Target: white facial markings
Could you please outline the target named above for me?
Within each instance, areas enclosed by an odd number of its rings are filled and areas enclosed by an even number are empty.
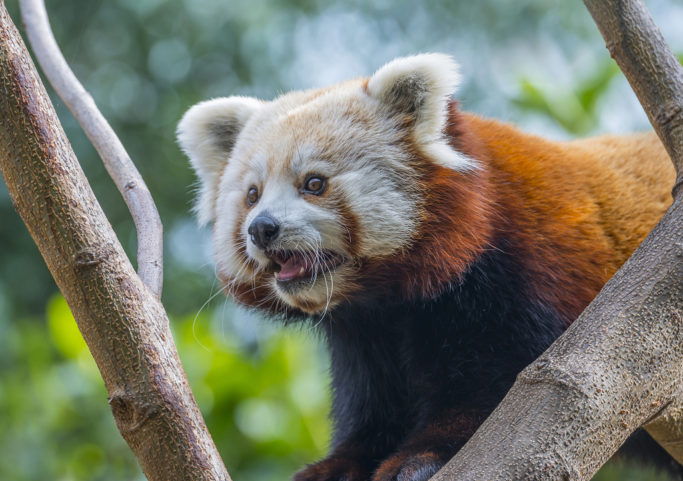
[[[264,272],[272,262],[250,239],[247,228],[258,215],[265,212],[279,223],[280,232],[270,248],[277,250],[305,251],[310,253],[333,252],[348,258],[349,238],[358,237],[356,254],[364,258],[390,255],[409,244],[416,229],[417,194],[412,187],[415,174],[403,145],[405,135],[392,120],[375,115],[376,101],[363,94],[358,83],[354,91],[332,92],[315,98],[314,105],[301,105],[294,113],[256,120],[249,125],[235,146],[233,160],[223,173],[217,205],[214,240],[219,271],[227,278],[240,277],[239,282],[249,282],[250,270],[241,268],[244,262],[234,249],[218,248],[241,243],[243,252]],[[279,286],[273,274],[269,282],[273,291],[289,305],[319,306],[320,311],[335,305],[352,284],[356,267],[353,258],[346,263],[320,271],[309,285],[293,290]],[[300,192],[303,179],[311,172],[326,177],[328,185],[326,192],[333,200],[312,201]],[[245,196],[251,184],[259,188],[259,200],[251,207],[245,207]],[[350,232],[342,216],[351,214],[356,221],[358,232]],[[341,206],[348,210],[347,214],[337,211]]]
[[[295,150],[289,163],[284,165],[285,169],[290,172],[295,178],[304,176],[312,172],[316,172],[321,174],[330,175],[330,164],[321,160],[319,149],[314,145],[309,142],[303,141],[299,142],[294,138]]]
[[[416,229],[415,213],[417,209],[416,205],[417,201],[409,193],[405,191],[380,168],[364,168],[356,171],[348,172],[336,178],[339,188],[344,190],[351,212],[362,214],[356,216],[359,223],[359,228],[362,233],[362,238],[359,243],[359,255],[363,257],[378,257],[390,255],[410,243],[412,235]]]
[[[322,255],[322,251],[330,251],[341,254],[345,254],[341,222],[336,212],[306,201],[293,181],[295,175],[270,177],[263,187],[263,194],[258,207],[253,210],[246,219],[243,229],[247,229],[250,222],[258,215],[266,213],[280,224],[280,233],[270,247],[270,249],[302,252],[305,257],[312,261],[317,259],[326,268]],[[315,304],[322,303],[329,304],[333,292],[330,287],[340,275],[332,269],[324,268],[321,272],[316,272],[310,284],[292,293],[278,284],[273,276],[271,283],[273,289],[287,302],[298,306],[302,301]],[[264,256],[260,249],[248,241],[247,253],[260,261]]]
[[[189,111],[179,126],[179,140],[200,178],[199,199],[196,210],[202,222],[213,220],[215,257],[221,278],[242,284],[268,283],[281,301],[312,313],[320,313],[344,298],[355,285],[356,265],[364,259],[389,256],[409,246],[419,228],[422,197],[414,150],[437,165],[458,171],[466,171],[477,167],[476,162],[450,147],[444,133],[449,97],[458,80],[455,64],[448,56],[430,54],[398,59],[379,69],[366,83],[361,78],[324,89],[289,93],[270,102],[234,97],[200,104]],[[250,239],[247,229],[255,217],[265,211],[280,224],[280,232],[272,247],[285,250],[329,251],[349,257],[349,239],[353,237],[356,258],[323,272],[305,288],[282,290],[268,269],[273,263]],[[324,176],[328,187],[318,200],[300,192],[307,173]],[[245,201],[250,186],[258,189],[259,198],[251,207]]]

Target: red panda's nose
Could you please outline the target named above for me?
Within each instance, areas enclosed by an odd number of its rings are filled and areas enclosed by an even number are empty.
[[[266,249],[269,245],[278,235],[280,228],[279,224],[271,217],[266,214],[259,214],[252,222],[248,228],[248,232],[250,235],[251,239],[254,244],[262,249]]]

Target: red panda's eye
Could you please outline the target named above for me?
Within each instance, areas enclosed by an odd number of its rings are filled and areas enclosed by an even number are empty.
[[[325,179],[319,176],[309,176],[305,182],[304,187],[304,192],[311,194],[318,195],[322,194],[326,187],[326,183]]]
[[[248,192],[247,195],[247,202],[249,206],[253,205],[254,204],[258,201],[259,196],[258,195],[258,191],[255,187],[251,187]]]

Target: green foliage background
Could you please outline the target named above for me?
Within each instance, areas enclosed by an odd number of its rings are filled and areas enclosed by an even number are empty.
[[[178,347],[191,384],[215,440],[234,479],[245,481],[286,480],[297,468],[324,455],[329,437],[327,414],[329,403],[326,355],[315,336],[305,329],[282,329],[239,308],[218,293],[206,230],[198,230],[190,216],[193,177],[174,140],[175,125],[188,106],[208,97],[238,94],[268,98],[287,90],[320,86],[354,76],[367,74],[396,56],[434,50],[452,54],[462,65],[463,83],[458,96],[466,109],[520,124],[526,129],[556,138],[650,128],[633,95],[603,46],[603,42],[581,2],[554,0],[481,0],[476,2],[359,0],[336,2],[329,0],[73,0],[47,3],[55,34],[73,68],[115,128],[145,178],[158,205],[165,226],[166,266],[164,297]],[[144,480],[110,415],[103,384],[65,304],[0,182],[0,480]],[[135,253],[135,235],[130,217],[95,153],[62,103],[53,96],[61,120],[101,203],[128,253]],[[683,6],[674,0],[655,0],[647,2],[674,49],[683,52]],[[601,481],[666,479],[652,472],[611,464],[596,477]],[[20,24],[16,1],[6,2],[16,23]]]

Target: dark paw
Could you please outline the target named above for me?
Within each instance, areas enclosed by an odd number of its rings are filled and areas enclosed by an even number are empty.
[[[317,463],[310,465],[293,475],[293,481],[369,481],[370,477],[370,470],[361,463],[353,459],[338,457],[329,457]]]
[[[384,461],[379,467],[373,476],[372,481],[427,481],[445,464],[445,460],[433,453],[429,452],[406,454],[398,454],[391,457]]]

